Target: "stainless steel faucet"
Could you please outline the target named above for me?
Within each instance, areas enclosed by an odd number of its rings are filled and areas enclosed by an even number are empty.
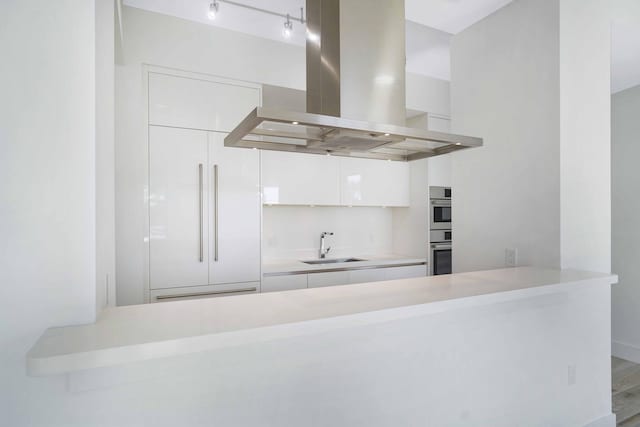
[[[331,250],[331,246],[325,249],[325,237],[327,236],[331,236],[335,233],[331,232],[322,232],[321,234],[320,241],[320,245],[319,256],[321,259],[325,258],[327,253]]]

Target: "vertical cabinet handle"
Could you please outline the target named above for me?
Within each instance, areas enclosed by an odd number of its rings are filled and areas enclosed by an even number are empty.
[[[214,235],[214,261],[218,261],[219,257],[218,244],[218,222],[219,214],[218,210],[219,200],[219,168],[217,164],[213,166],[214,178]]]
[[[203,251],[204,253],[203,247],[204,243],[203,228],[203,164],[199,164],[199,240],[199,261],[203,263]]]

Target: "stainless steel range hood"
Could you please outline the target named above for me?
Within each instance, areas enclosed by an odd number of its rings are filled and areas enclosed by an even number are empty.
[[[405,127],[405,29],[404,0],[307,0],[307,112],[294,111],[257,107],[225,138],[225,146],[306,153],[407,161],[440,155],[466,148],[482,146],[482,139]]]

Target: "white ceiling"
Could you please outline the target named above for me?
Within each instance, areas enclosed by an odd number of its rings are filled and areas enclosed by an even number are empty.
[[[407,27],[406,47],[407,51],[407,71],[446,80],[450,80],[450,41],[452,36],[508,4],[513,0],[405,0]],[[293,36],[286,41],[282,35],[284,19],[221,2],[219,14],[213,22],[206,16],[210,0],[124,0],[125,5],[135,7],[273,40],[303,46],[305,42],[304,26],[294,21]],[[612,91],[616,92],[640,84],[640,0],[615,0],[618,6],[614,14],[612,57]],[[300,8],[305,5],[306,0],[235,0],[241,3],[282,13],[288,13],[296,17],[300,16]]]
[[[405,0],[405,13],[406,19],[452,34],[455,34],[461,31],[510,3],[513,0]]]

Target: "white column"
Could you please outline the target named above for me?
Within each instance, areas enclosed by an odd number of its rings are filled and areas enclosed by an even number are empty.
[[[610,164],[611,142],[610,67],[610,0],[560,0],[560,113],[561,125],[560,166],[561,202],[560,206],[561,224],[561,267],[604,272],[609,272],[611,268],[611,171]]]

